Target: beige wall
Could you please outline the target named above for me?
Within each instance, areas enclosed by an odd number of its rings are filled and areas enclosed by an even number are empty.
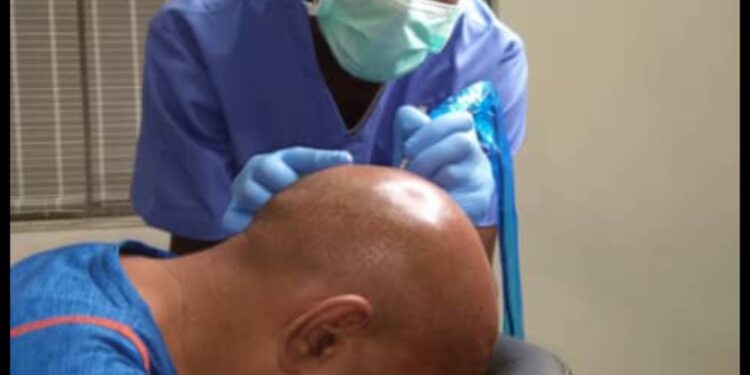
[[[528,337],[559,352],[578,374],[739,374],[739,0],[536,0],[500,0],[501,17],[524,37],[530,61],[530,89],[528,139],[517,161],[518,197],[522,220],[522,262]]]

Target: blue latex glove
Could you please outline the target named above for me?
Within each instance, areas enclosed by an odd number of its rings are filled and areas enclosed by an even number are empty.
[[[446,190],[476,225],[488,211],[494,189],[494,182],[490,162],[481,147],[475,131],[473,117],[467,112],[452,112],[431,120],[426,114],[411,106],[403,106],[398,110],[395,119],[396,148],[401,148],[394,155],[400,155],[408,160],[405,169],[426,178]],[[399,165],[402,160],[394,160],[395,165]]]
[[[232,183],[232,196],[229,206],[222,219],[222,227],[230,234],[235,234],[247,228],[256,213],[271,197],[296,181],[302,176],[333,166],[352,163],[353,159],[350,153],[346,151],[317,149],[302,147],[292,147],[265,154],[255,155],[246,163],[242,170]]]

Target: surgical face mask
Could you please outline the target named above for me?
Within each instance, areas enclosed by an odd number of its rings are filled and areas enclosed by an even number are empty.
[[[425,60],[429,53],[437,53],[442,50],[450,36],[462,11],[461,0],[455,5],[444,4],[433,0],[317,0],[311,4],[306,2],[309,14],[315,16],[321,31],[334,56],[341,66],[351,74],[363,80],[374,82],[384,82],[410,72],[416,68]]]

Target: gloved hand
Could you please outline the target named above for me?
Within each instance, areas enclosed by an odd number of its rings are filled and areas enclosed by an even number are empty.
[[[222,225],[225,231],[234,234],[244,230],[252,221],[256,213],[271,197],[296,181],[302,176],[333,166],[352,163],[353,157],[346,151],[316,149],[304,147],[292,147],[265,154],[259,154],[250,158],[232,184],[232,196],[229,206],[222,219]]]
[[[486,213],[489,207],[494,189],[494,182],[491,165],[488,158],[482,150],[474,128],[474,118],[467,112],[448,113],[433,120],[413,106],[402,106],[395,115],[394,132],[396,141],[395,148],[399,148],[394,154],[396,158],[407,158],[406,170],[413,172],[431,181],[444,189],[464,211],[476,225]],[[394,165],[399,165],[402,160],[394,160]]]

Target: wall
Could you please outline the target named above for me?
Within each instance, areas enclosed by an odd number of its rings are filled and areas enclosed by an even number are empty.
[[[528,337],[563,355],[577,374],[738,374],[739,368],[739,2],[735,0],[574,0],[501,0],[501,18],[524,37],[530,62],[530,90],[528,139],[516,162],[519,206],[522,219],[522,263]]]

